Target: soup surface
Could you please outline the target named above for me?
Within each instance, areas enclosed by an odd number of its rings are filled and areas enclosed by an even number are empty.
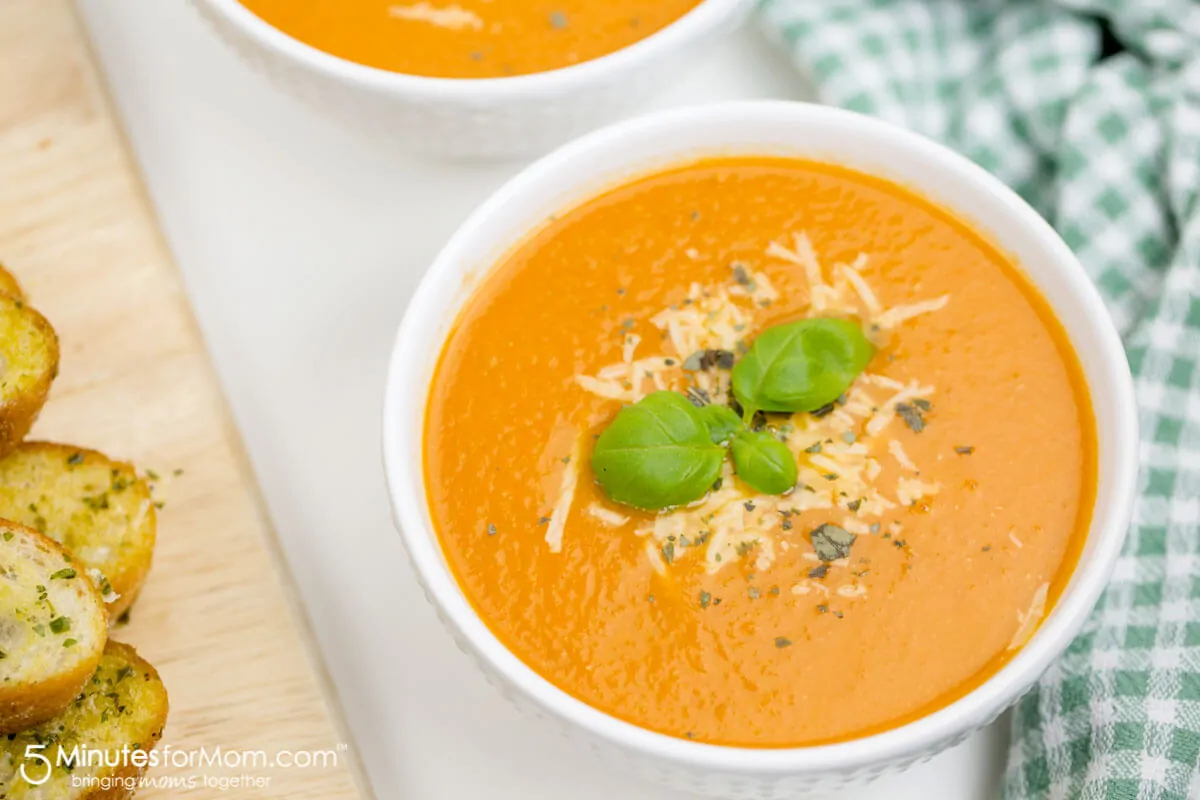
[[[467,596],[498,638],[541,676],[592,706],[651,730],[711,743],[776,748],[839,741],[894,727],[950,702],[992,674],[1030,637],[1068,579],[1090,520],[1095,469],[1092,411],[1075,357],[1047,306],[999,250],[945,211],[895,185],[834,166],[783,159],[733,158],[704,161],[634,181],[554,218],[511,254],[474,293],[450,337],[433,380],[426,429],[425,467],[431,513],[447,559]],[[757,493],[727,466],[704,500],[655,514],[609,501],[589,463],[597,436],[623,407],[659,389],[686,391],[697,403],[729,401],[729,366],[766,327],[815,315],[859,320],[877,348],[866,370],[836,402],[814,413],[772,414],[757,422],[786,444],[798,467],[797,488],[780,497]]]
[[[672,23],[699,4],[701,0],[401,0],[242,0],[244,5],[268,23],[296,39],[338,57],[372,67],[419,76],[454,78],[494,78],[547,71],[594,59],[633,44]]]

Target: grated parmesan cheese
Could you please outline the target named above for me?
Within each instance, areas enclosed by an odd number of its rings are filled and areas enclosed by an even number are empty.
[[[889,451],[900,465],[906,469],[914,472],[918,472],[918,468],[907,454],[899,440],[891,439],[888,444]]]
[[[389,8],[389,14],[394,18],[425,22],[435,26],[452,30],[461,30],[469,28],[473,30],[483,30],[484,21],[475,13],[456,5],[437,7],[428,2],[419,2],[411,5],[394,5]]]
[[[941,484],[934,482],[925,482],[919,479],[911,478],[902,478],[898,481],[897,498],[901,506],[909,506],[923,498],[933,496],[940,492]]]
[[[841,527],[847,531],[856,535],[870,535],[870,525],[861,519],[855,517],[847,516],[842,519],[841,523]]]
[[[86,573],[95,586],[103,589],[102,600],[107,604],[111,604],[122,596],[113,590],[108,580],[99,568],[91,567],[86,570]]]
[[[630,334],[625,337],[623,348],[623,360],[625,364],[632,364],[634,354],[638,345],[641,341],[641,337],[635,334]]]
[[[855,270],[843,265],[840,272],[861,299],[871,315],[878,315],[882,310],[882,306],[874,292],[864,278]]]
[[[579,464],[581,460],[581,442],[577,439],[565,469],[563,470],[561,487],[549,521],[545,539],[551,551],[555,553],[562,552],[562,541],[566,523],[573,501],[579,475]]]
[[[660,575],[665,575],[667,571],[666,566],[660,551],[653,540],[647,539],[644,546],[647,555],[653,569]]]
[[[1032,637],[1045,614],[1049,587],[1049,583],[1044,583],[1039,586],[1031,600],[1029,609],[1023,612],[1018,610],[1018,628],[1008,646],[1008,650],[1015,650],[1025,645]]]
[[[766,251],[767,255],[798,265],[804,269],[810,290],[815,290],[825,286],[819,261],[806,233],[801,232],[793,234],[793,248],[789,249],[777,243],[771,243]]]
[[[881,314],[873,320],[874,324],[885,330],[894,328],[901,323],[917,316],[939,310],[949,302],[949,295],[944,295],[938,298],[906,305],[896,306]]]
[[[599,520],[610,527],[621,527],[629,523],[630,517],[618,513],[610,509],[599,503],[593,503],[588,506],[587,511],[589,515]]]
[[[908,386],[902,382],[884,375],[869,373],[863,373],[861,379],[864,383],[876,385],[897,392],[905,389]]]

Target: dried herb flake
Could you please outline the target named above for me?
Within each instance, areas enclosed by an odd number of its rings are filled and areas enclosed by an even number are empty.
[[[754,548],[758,545],[758,541],[756,538],[755,540],[738,542],[734,549],[739,557],[744,557],[754,550]]]
[[[835,403],[830,402],[810,412],[813,417],[821,418],[831,413],[835,408]]]
[[[896,412],[910,429],[915,433],[920,433],[925,429],[926,425],[922,410],[915,401],[913,404],[901,403],[896,403],[895,408]],[[924,405],[928,407],[927,401]]]
[[[810,538],[818,556],[823,562],[829,562],[848,557],[853,543],[857,539],[855,535],[836,525],[827,523],[819,526],[811,532]]]

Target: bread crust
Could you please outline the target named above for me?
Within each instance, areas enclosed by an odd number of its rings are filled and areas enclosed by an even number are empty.
[[[115,565],[85,564],[90,568],[100,569],[112,589],[106,604],[110,620],[115,620],[134,603],[150,570],[157,536],[157,519],[149,485],[141,478],[133,464],[114,460],[96,450],[46,441],[26,441],[0,461],[0,475],[13,459],[29,456],[62,462],[64,469],[94,467],[100,467],[115,480],[120,478],[124,491],[134,498],[145,511],[136,531],[131,530],[120,561]],[[0,517],[13,516],[21,523],[28,524],[35,515],[26,507],[6,509],[4,500],[0,498]],[[55,519],[47,518],[45,530],[53,539],[65,539],[65,531],[55,531]],[[108,587],[100,587],[104,595]]]
[[[45,403],[53,380],[57,377],[59,364],[59,345],[57,335],[53,327],[42,314],[19,299],[0,292],[0,308],[6,307],[5,311],[27,315],[34,327],[45,338],[50,357],[33,384],[25,390],[12,397],[0,400],[0,457],[8,454],[22,441],[29,431]]]
[[[100,657],[98,652],[95,657],[82,662],[76,669],[56,675],[39,683],[0,688],[0,734],[16,733],[51,719],[61,713],[78,695],[98,665]]]
[[[88,625],[92,635],[91,652],[72,668],[53,673],[40,680],[0,683],[0,734],[16,733],[50,719],[62,712],[77,696],[95,671],[104,651],[107,634],[106,617],[102,598],[92,581],[81,571],[72,579],[79,591],[93,600],[89,617],[78,622]],[[0,519],[0,530],[21,537],[41,550],[50,554],[65,565],[70,563],[70,556],[58,543],[30,528]],[[23,653],[10,653],[6,658],[21,658]]]
[[[155,715],[155,722],[143,740],[139,739],[140,747],[148,753],[155,748],[162,737],[169,711],[169,701],[165,688],[155,668],[148,662],[139,656],[133,647],[110,640],[107,645],[106,653],[118,652],[122,654],[137,673],[150,675],[152,681],[162,687],[162,705]],[[124,788],[125,784],[132,783],[135,787],[148,770],[148,767],[139,768],[131,764],[123,764],[111,770],[107,777],[112,778],[108,789],[96,788],[90,789],[73,800],[128,800],[134,796],[136,790]]]
[[[24,291],[15,277],[3,264],[0,264],[0,294],[5,294],[20,300],[25,300],[26,298]]]

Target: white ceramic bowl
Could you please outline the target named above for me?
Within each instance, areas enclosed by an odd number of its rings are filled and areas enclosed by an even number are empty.
[[[778,101],[711,106],[649,116],[604,129],[562,148],[519,174],[482,206],[452,238],[428,272],[412,300],[399,331],[391,363],[385,400],[384,457],[395,516],[420,581],[460,647],[477,661],[495,685],[521,707],[556,721],[570,736],[615,763],[677,788],[719,796],[750,799],[806,797],[862,782],[934,755],[990,722],[1031,687],[1080,630],[1109,577],[1129,523],[1136,480],[1137,426],[1131,377],[1122,347],[1098,294],[1065,244],[1029,206],[984,170],[931,141],[867,117],[824,107]],[[1051,304],[1078,352],[1092,397],[1098,428],[1099,482],[1094,517],[1081,560],[1060,601],[1028,645],[999,672],[962,699],[908,725],[846,743],[797,749],[751,749],[706,745],[664,736],[613,718],[564,693],[531,670],[498,641],[471,608],[446,565],[427,510],[422,469],[422,426],[432,370],[462,303],[498,258],[547,217],[631,176],[710,154],[793,155],[838,163],[890,179],[913,188],[977,226],[1013,256]]]
[[[735,29],[748,13],[753,0],[706,0],[674,23],[644,39],[606,56],[554,71],[497,79],[446,79],[406,75],[360,65],[326,53],[296,40],[260,19],[237,0],[191,0],[214,29],[246,62],[319,111],[358,127],[393,137],[399,144],[429,153],[458,158],[493,158],[540,154],[576,135],[635,111],[643,101],[671,85],[715,40]]]

